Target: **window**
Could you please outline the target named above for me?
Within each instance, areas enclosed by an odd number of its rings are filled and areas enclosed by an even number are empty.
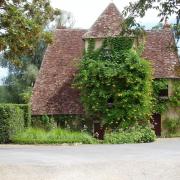
[[[168,86],[167,84],[166,88],[160,90],[159,95],[160,98],[168,98]]]

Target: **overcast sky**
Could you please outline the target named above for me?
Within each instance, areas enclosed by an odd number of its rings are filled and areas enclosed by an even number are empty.
[[[73,16],[75,19],[75,27],[82,28],[86,28],[84,29],[90,28],[97,18],[103,11],[108,5],[108,4],[112,2],[112,0],[51,0],[53,7],[59,8],[64,10],[72,12]],[[144,17],[142,21],[141,19],[142,24],[150,26],[148,25],[151,24],[157,24],[159,20],[157,17],[157,12],[150,10],[152,11],[149,11],[145,18]],[[129,4],[129,2],[137,1],[135,0],[113,0],[113,1],[120,11],[121,13],[123,9],[123,8]]]
[[[51,0],[52,6],[72,13],[75,20],[75,24],[74,27],[77,28],[83,28],[87,29],[91,27],[91,26],[95,21],[98,17],[108,5],[108,4],[112,2],[112,0]],[[138,21],[143,25],[145,25],[148,29],[155,25],[159,23],[159,18],[157,18],[157,12],[153,10],[149,10],[143,19],[139,19]],[[135,0],[113,0],[113,1],[119,10],[122,11],[125,6],[129,4],[129,2],[137,1]],[[6,76],[7,74],[7,70],[0,68],[0,79]],[[172,18],[170,20],[172,23]]]

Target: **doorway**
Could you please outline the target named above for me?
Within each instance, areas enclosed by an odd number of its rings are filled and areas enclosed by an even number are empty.
[[[153,114],[151,121],[152,125],[153,125],[153,129],[155,132],[156,136],[161,136],[161,115],[159,114]]]

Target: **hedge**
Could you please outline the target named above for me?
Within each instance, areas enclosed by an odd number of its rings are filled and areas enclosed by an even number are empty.
[[[0,143],[6,143],[10,142],[10,138],[15,134],[18,132],[23,130],[24,128],[24,113],[22,109],[17,105],[11,104],[0,104]]]
[[[27,104],[17,104],[18,107],[23,110],[24,114],[24,126],[26,127],[30,127],[31,125],[31,109],[29,105]]]

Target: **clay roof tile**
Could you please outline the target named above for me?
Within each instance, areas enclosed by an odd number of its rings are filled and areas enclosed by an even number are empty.
[[[96,38],[113,37],[118,36],[122,30],[121,25],[123,21],[123,17],[122,16],[117,8],[114,3],[110,3],[109,5],[99,17],[89,30],[87,33],[85,33],[83,37],[84,39],[89,38]]]

